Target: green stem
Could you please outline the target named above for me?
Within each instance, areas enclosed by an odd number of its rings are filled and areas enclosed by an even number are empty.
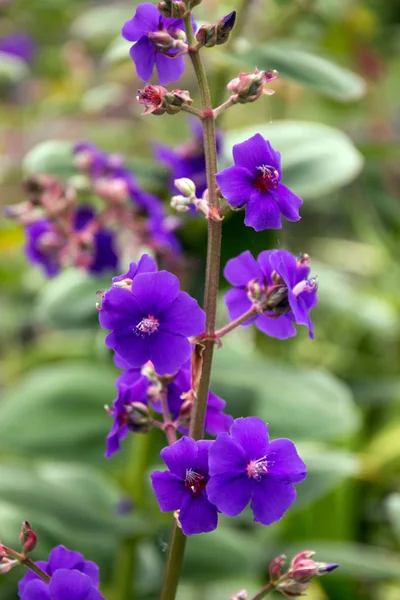
[[[207,180],[210,207],[219,211],[219,199],[216,182],[217,162],[214,114],[212,109],[211,96],[206,73],[196,46],[196,40],[193,31],[190,14],[183,17],[189,46],[189,53],[199,85],[203,115],[202,121],[204,136],[204,147],[206,164]],[[219,282],[222,223],[209,218],[208,225],[207,260],[204,305],[206,316],[206,325],[205,336],[212,338],[215,332],[216,313]],[[201,376],[196,396],[191,423],[190,436],[197,440],[203,437],[204,424],[209,388],[214,347],[214,341],[208,340],[204,345]],[[178,527],[175,520],[169,548],[160,600],[175,600],[184,554],[186,538]]]
[[[272,583],[268,583],[265,587],[260,590],[251,600],[261,600],[272,591],[276,588],[275,587]]]
[[[256,315],[261,313],[263,311],[258,307],[251,306],[251,308],[236,319],[232,321],[225,326],[215,332],[215,338],[219,339],[229,333],[236,328],[247,321],[249,319]]]
[[[1,545],[3,552],[7,555],[17,560],[20,564],[25,566],[37,575],[44,581],[47,583],[50,582],[50,576],[34,563],[29,557],[24,554],[18,552],[3,545]]]
[[[125,478],[125,488],[134,503],[135,511],[144,507],[145,476],[147,465],[151,438],[151,434],[131,434],[132,439],[131,444],[131,449],[127,464]],[[133,596],[132,588],[135,577],[135,572],[137,564],[137,537],[133,535],[122,538],[117,551],[115,570],[115,579],[117,592],[116,596],[118,600],[130,600]]]

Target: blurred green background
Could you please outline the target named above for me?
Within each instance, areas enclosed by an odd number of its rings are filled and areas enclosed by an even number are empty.
[[[282,520],[267,529],[253,524],[247,512],[235,519],[221,518],[218,531],[189,539],[179,600],[224,600],[243,587],[253,594],[265,583],[268,560],[279,554],[314,548],[318,560],[341,563],[340,569],[310,586],[309,600],[396,600],[400,598],[400,381],[399,369],[400,258],[400,158],[399,47],[400,5],[394,0],[265,0],[220,2],[205,0],[196,10],[197,21],[213,22],[236,7],[240,12],[235,39],[227,46],[203,51],[216,103],[225,98],[225,84],[240,71],[276,68],[282,75],[273,86],[277,93],[254,104],[234,107],[219,122],[225,137],[223,165],[230,161],[232,144],[260,131],[283,153],[284,182],[305,198],[301,221],[276,232],[257,233],[243,226],[243,213],[234,213],[224,223],[223,262],[247,248],[256,253],[275,246],[310,253],[312,272],[319,280],[319,305],[313,312],[317,340],[311,343],[303,327],[295,338],[282,342],[264,337],[251,327],[233,333],[216,354],[212,388],[228,401],[228,411],[236,416],[255,414],[268,421],[273,437],[288,436],[295,440],[310,472],[306,481],[298,487],[298,501]],[[102,407],[114,399],[116,370],[103,343],[104,333],[97,325],[96,292],[107,284],[70,270],[49,282],[23,258],[23,230],[4,218],[0,230],[1,322],[0,361],[0,539],[15,547],[22,519],[31,521],[40,538],[33,558],[44,559],[52,546],[62,543],[101,564],[103,592],[107,600],[123,600],[121,577],[133,551],[132,599],[151,600],[158,596],[171,516],[160,515],[146,475],[158,464],[162,439],[157,432],[127,439],[120,454],[106,462],[103,443],[111,422]],[[153,140],[176,144],[189,136],[185,115],[142,118],[134,95],[142,85],[128,56],[129,45],[118,38],[122,23],[133,15],[137,2],[92,2],[88,0],[16,0],[0,2],[0,38],[19,31],[29,34],[37,44],[37,55],[30,66],[0,53],[0,177],[2,206],[23,200],[20,181],[28,173],[45,170],[64,177],[72,171],[71,144],[87,138],[108,152],[124,152],[142,184],[149,190],[165,195],[165,171],[151,159]],[[186,287],[201,300],[206,229],[203,219],[191,220],[180,235],[186,252],[196,266]],[[15,600],[18,571],[0,578],[1,600]],[[190,64],[179,86],[198,97]],[[220,323],[227,321],[222,301]]]

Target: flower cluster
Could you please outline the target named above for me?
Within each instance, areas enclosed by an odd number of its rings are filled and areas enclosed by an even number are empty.
[[[20,580],[18,587],[20,600],[67,600],[105,600],[98,589],[99,585],[99,569],[95,563],[85,560],[81,553],[69,550],[63,546],[58,546],[51,551],[47,562],[39,561],[35,565],[48,576],[49,582],[45,581],[31,570]]]
[[[256,522],[267,525],[279,520],[295,500],[296,492],[293,484],[303,481],[306,476],[306,466],[298,455],[294,443],[284,438],[269,442],[267,424],[255,417],[235,419],[229,434],[224,432],[218,435],[216,441],[202,441],[196,442],[190,438],[185,437],[161,451],[161,456],[170,471],[163,472],[155,471],[151,476],[154,490],[162,512],[179,510],[179,520],[184,534],[189,535],[211,531],[217,527],[217,513],[220,512],[231,517],[238,515],[250,504]]]

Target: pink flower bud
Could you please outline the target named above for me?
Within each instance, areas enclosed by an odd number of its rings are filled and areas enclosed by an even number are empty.
[[[31,552],[36,546],[37,541],[37,537],[30,524],[27,520],[22,525],[19,539],[22,547],[23,552],[26,553]]]
[[[243,589],[232,596],[231,595],[230,600],[247,600],[248,598],[248,594],[247,590]]]
[[[148,37],[158,51],[162,52],[166,52],[171,49],[174,48],[176,43],[174,38],[166,31],[157,31],[155,32],[149,32]]]
[[[237,102],[244,103],[253,102],[259,98],[263,93],[269,95],[274,94],[273,90],[266,89],[266,84],[278,77],[278,70],[261,71],[255,69],[254,73],[240,73],[238,77],[229,82],[227,88],[233,96],[237,96]]]
[[[5,557],[0,560],[0,575],[2,575],[7,573],[12,570],[11,569],[20,564],[18,560],[12,559]]]
[[[197,196],[196,195],[196,187],[194,183],[191,179],[187,178],[179,178],[181,179],[176,179],[174,180],[174,184],[181,193],[189,198]]]
[[[275,588],[281,593],[288,598],[297,598],[301,596],[305,596],[304,592],[308,589],[309,583],[300,583],[292,579],[286,579]]]
[[[138,94],[136,98],[139,103],[145,106],[145,110],[142,114],[144,115],[153,113],[157,115],[166,113],[166,110],[164,104],[164,98],[168,91],[165,87],[157,85],[153,85],[147,84],[142,90],[138,90]]]
[[[281,573],[283,567],[287,559],[287,557],[286,556],[282,554],[275,558],[270,562],[269,569],[269,573],[271,581],[275,581],[279,580],[282,574]]]

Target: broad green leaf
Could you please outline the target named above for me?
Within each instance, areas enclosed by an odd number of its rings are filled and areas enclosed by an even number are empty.
[[[307,479],[297,486],[297,498],[292,510],[296,510],[309,504],[322,497],[340,485],[345,479],[356,476],[360,470],[360,461],[355,455],[345,451],[329,449],[321,445],[304,443],[299,443],[297,446],[298,453],[307,465]]]
[[[58,140],[48,140],[33,147],[26,155],[23,162],[23,169],[26,175],[31,175],[37,173],[46,173],[58,177],[65,178],[74,174],[75,172],[72,149],[72,145],[70,142]]]
[[[132,43],[126,40],[120,35],[112,41],[105,51],[103,55],[103,63],[106,65],[114,65],[114,64],[131,60],[129,53],[130,48]]]
[[[332,563],[340,563],[340,569],[337,576],[344,575],[355,579],[370,580],[380,579],[389,580],[398,580],[400,571],[400,559],[398,554],[379,547],[348,542],[329,542],[317,540],[313,541],[307,540],[307,547],[316,552],[316,560]],[[285,548],[285,555],[290,556],[304,549],[304,542]]]
[[[339,130],[320,123],[284,120],[256,125],[247,128],[228,132],[224,146],[227,159],[232,162],[232,146],[246,140],[258,132],[269,140],[274,148],[282,153],[282,161],[283,183],[289,187],[295,192],[306,199],[319,199],[322,194],[326,194],[351,182],[361,171],[363,164],[363,158],[346,134]]]
[[[272,437],[287,437],[302,440],[331,440],[344,438],[355,432],[360,424],[360,415],[348,387],[332,375],[324,371],[292,368],[285,365],[264,360],[258,355],[242,354],[226,348],[216,353],[212,381],[228,402],[229,412],[229,395],[224,395],[224,384],[231,388],[238,386],[243,389],[244,396],[246,388],[256,396],[256,406],[252,413],[268,422]]]
[[[352,101],[357,100],[363,96],[366,90],[365,80],[355,73],[320,56],[295,47],[289,42],[270,43],[260,47],[253,48],[248,52],[240,55],[240,60],[245,60],[247,64],[256,66],[260,69],[277,69],[282,77],[288,78],[330,97],[342,101]]]
[[[26,78],[29,74],[29,69],[27,65],[24,61],[17,57],[4,52],[0,52],[0,84],[14,84],[18,83]]]
[[[131,2],[126,6],[119,4],[113,4],[101,6],[95,6],[88,9],[81,13],[71,26],[71,31],[73,35],[89,42],[104,46],[118,34],[120,34],[124,22],[133,17],[135,12],[135,2]]]
[[[95,293],[110,287],[111,277],[92,277],[86,273],[73,269],[67,269],[55,278],[47,281],[37,299],[36,310],[36,317],[40,322],[54,325],[58,327],[78,327],[90,325],[96,326],[98,321],[96,305],[100,297]]]
[[[368,475],[381,475],[385,473],[390,473],[394,470],[397,470],[400,463],[400,422],[395,421],[385,428],[379,430],[366,449],[367,454],[365,462],[365,468]]]
[[[104,411],[104,404],[109,404],[115,396],[115,374],[114,369],[83,361],[79,363],[66,363],[47,365],[30,372],[9,390],[4,392],[0,405],[0,450],[4,452],[11,450],[17,454],[33,454],[52,458],[73,459],[93,458],[100,461],[104,454],[105,438],[110,426],[110,418]]]
[[[400,542],[400,493],[393,493],[386,499],[386,505],[387,511],[395,533]]]

